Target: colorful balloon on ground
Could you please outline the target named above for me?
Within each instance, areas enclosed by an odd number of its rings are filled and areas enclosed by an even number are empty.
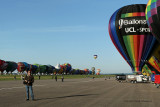
[[[38,68],[38,66],[34,65],[30,65],[31,67],[30,66],[30,71],[34,74],[35,74]]]
[[[69,73],[71,71],[72,67],[69,63],[65,63],[64,65],[63,63],[64,71],[65,73]]]
[[[150,76],[152,73],[149,67],[145,64],[142,69],[142,74],[148,76]]]
[[[149,59],[148,63],[153,66],[156,70],[160,72],[160,61],[154,56],[153,56]]]
[[[141,72],[143,65],[151,51],[154,44],[156,40],[152,35],[150,32],[150,30],[148,27],[147,22],[145,18],[145,11],[146,5],[144,4],[133,4],[135,5],[131,5],[123,7],[117,10],[111,17],[109,23],[109,31],[110,37],[113,43],[119,52],[128,64],[131,66],[132,70],[133,71],[137,72],[139,71]]]
[[[101,72],[101,70],[99,69],[97,69],[97,72]]]
[[[159,42],[160,42],[160,28],[159,30],[160,26],[160,9],[159,11],[160,5],[160,0],[149,0],[149,1],[146,8],[146,18],[148,25],[151,30],[153,35],[156,37]]]
[[[28,67],[30,67],[28,63],[25,62],[21,62],[25,65],[25,69],[27,72],[30,68]]]
[[[47,73],[53,73],[53,71],[55,68],[55,67],[51,65],[47,65],[48,69],[47,68]]]
[[[93,67],[91,68],[92,72],[92,75],[96,74],[95,73],[95,67]]]
[[[100,72],[97,72],[96,75],[100,75]]]
[[[84,68],[85,74],[89,74],[89,69],[85,69]]]
[[[3,60],[0,60],[0,70],[2,73],[5,69],[6,70],[8,64]]]
[[[38,68],[35,70],[35,73],[40,73],[40,64],[32,64]]]
[[[22,62],[18,62],[18,64],[17,68],[18,72],[22,72],[26,70],[25,64]]]
[[[12,72],[16,70],[18,65],[16,65],[18,64],[12,61],[6,61],[7,65],[8,63],[6,70],[7,74],[9,72],[13,73]]]
[[[40,67],[40,73],[46,73],[47,67],[46,65],[42,65],[38,66]]]

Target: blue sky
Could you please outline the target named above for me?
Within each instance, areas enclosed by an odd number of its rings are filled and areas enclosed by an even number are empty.
[[[65,63],[70,63],[73,68],[78,68],[83,69],[87,68],[91,69],[94,65],[97,69],[101,69],[103,73],[131,73],[131,70],[129,66],[120,55],[114,46],[109,36],[108,29],[108,23],[111,16],[116,10],[126,5],[135,4],[147,4],[148,0],[0,0],[0,41],[0,59],[8,61],[12,61],[19,62],[23,61],[32,64],[36,63],[43,64],[50,64],[54,66],[58,63],[62,64]],[[98,54],[98,58],[95,60],[93,57],[94,54]]]

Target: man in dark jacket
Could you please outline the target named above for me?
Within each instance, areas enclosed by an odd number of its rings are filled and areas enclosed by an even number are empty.
[[[57,83],[57,75],[55,75],[55,79]]]
[[[24,79],[24,82],[26,86],[27,99],[25,100],[28,101],[29,99],[29,92],[30,90],[30,94],[33,101],[34,100],[34,96],[33,92],[32,85],[34,81],[34,77],[31,75],[31,71],[28,71],[28,72]]]

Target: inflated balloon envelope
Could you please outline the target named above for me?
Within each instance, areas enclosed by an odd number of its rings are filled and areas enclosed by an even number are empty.
[[[5,69],[6,71],[6,69],[8,65],[4,60],[0,60],[0,70],[2,73]]]
[[[145,75],[150,76],[152,73],[150,68],[145,64],[142,69],[142,74]]]
[[[121,8],[116,11],[111,17],[109,23],[109,33],[112,41],[115,46],[119,52],[126,61],[131,67],[133,72],[141,72],[143,66],[147,60],[146,60],[152,49],[153,45],[154,45],[156,40],[152,35],[150,32],[150,30],[148,27],[147,22],[145,17],[145,13],[146,5],[144,4],[136,4],[132,5],[129,5]]]
[[[22,62],[18,62],[18,64],[17,68],[18,72],[22,72],[26,70],[25,64]]]
[[[152,33],[160,43],[160,0],[149,0],[149,1],[146,8],[146,18],[148,25],[150,28],[152,32]]]

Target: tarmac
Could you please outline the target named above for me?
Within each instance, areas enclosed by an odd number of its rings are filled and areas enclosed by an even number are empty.
[[[0,81],[0,107],[160,107],[160,88],[155,88],[157,87],[150,83],[140,83],[134,84],[125,82],[121,83],[120,83],[113,78],[105,80],[104,78],[99,78],[101,79],[96,78],[94,79],[90,78],[86,78],[84,79],[64,79],[64,82],[61,82],[60,78],[57,82],[53,79],[54,80],[36,80],[33,86],[35,101],[30,100],[28,101],[25,100],[25,88],[23,84],[22,85],[22,80],[8,81]]]

